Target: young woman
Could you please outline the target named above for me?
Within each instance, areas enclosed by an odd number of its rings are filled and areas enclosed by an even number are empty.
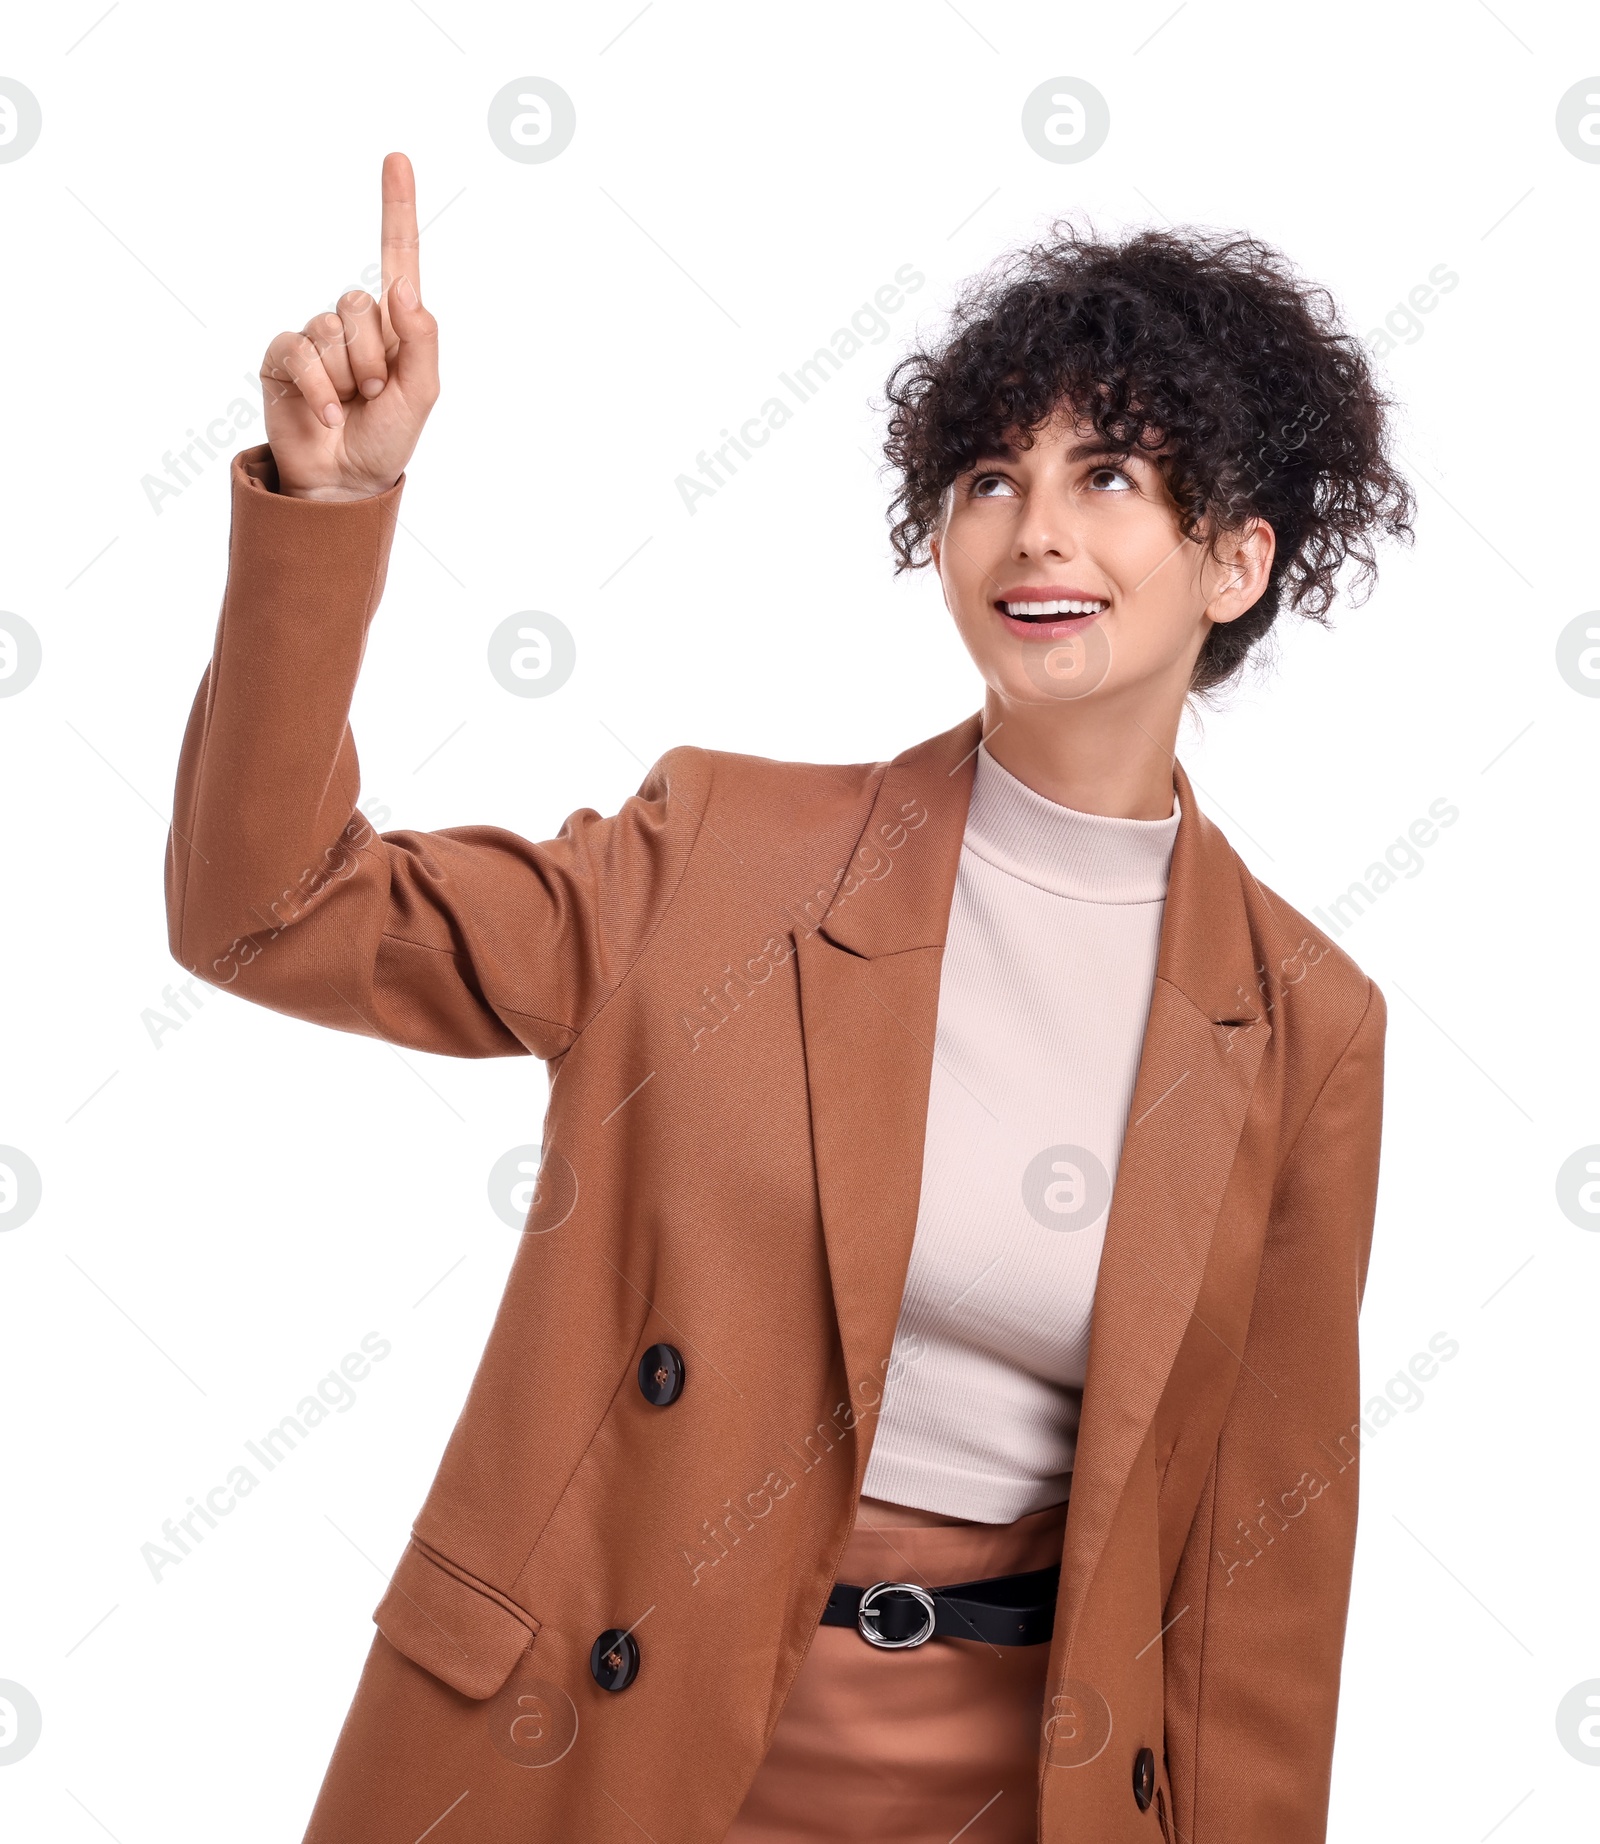
[[[183,744],[167,870],[172,953],[193,973],[279,1011],[441,1054],[542,1056],[553,1077],[538,1190],[478,1376],[376,1618],[379,1630],[306,1836],[316,1844],[574,1839],[792,1844],[821,1839],[1308,1844],[1323,1837],[1356,1512],[1357,1330],[1377,1181],[1384,1001],[1357,966],[1248,871],[1201,809],[1173,749],[1185,699],[1230,680],[1285,606],[1320,618],[1346,561],[1370,578],[1375,534],[1408,535],[1411,496],[1386,459],[1385,401],[1329,303],[1256,240],[1148,232],[1116,244],[1057,234],[969,288],[939,343],[905,358],[889,380],[898,565],[931,563],[983,684],[982,711],[884,763],[821,766],[675,747],[612,818],[582,809],[544,844],[487,825],[372,833],[347,716],[411,454],[437,393],[437,326],[421,303],[411,168],[399,154],[384,163],[383,300],[355,293],[267,351],[267,444],[235,457],[229,578],[214,649]]]

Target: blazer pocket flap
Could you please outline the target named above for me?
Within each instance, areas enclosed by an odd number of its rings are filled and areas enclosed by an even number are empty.
[[[479,1700],[492,1696],[503,1684],[537,1632],[539,1622],[500,1593],[413,1536],[372,1618],[386,1639],[405,1656],[465,1696]]]

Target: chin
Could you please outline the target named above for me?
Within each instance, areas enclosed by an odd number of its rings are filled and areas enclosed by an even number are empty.
[[[1101,698],[1127,675],[1113,672],[1113,656],[1108,636],[1098,626],[1053,644],[1030,641],[972,651],[985,683],[1008,704],[1064,709],[1089,698]]]

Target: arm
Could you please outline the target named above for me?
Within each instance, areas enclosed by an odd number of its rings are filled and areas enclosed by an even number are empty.
[[[358,810],[359,766],[347,718],[369,626],[381,595],[405,466],[438,393],[437,324],[421,303],[414,183],[408,160],[392,153],[383,167],[383,299],[351,290],[331,312],[273,340],[261,369],[269,443],[234,458],[229,576],[213,650],[183,741],[165,872],[171,952],[198,976],[258,1002],[327,1025],[445,1054],[558,1054],[567,1049],[636,959],[683,873],[704,806],[709,761],[694,750],[665,756],[614,820],[583,810],[543,846],[488,825],[376,836]]]
[[[1325,1082],[1279,1173],[1241,1370],[1166,1613],[1173,1625],[1166,1653],[1168,1709],[1192,1713],[1168,1724],[1168,1752],[1179,1844],[1320,1844],[1325,1835],[1339,1680],[1356,1530],[1360,1400],[1357,1316],[1368,1267],[1377,1185],[1386,1007],[1370,982],[1365,1014]]]
[[[200,684],[183,743],[165,872],[170,950],[194,974],[261,1004],[327,1025],[449,1055],[557,1054],[566,1049],[633,962],[681,876],[705,802],[706,758],[688,749],[665,756],[614,819],[579,811],[552,842],[537,845],[490,825],[376,835],[356,808],[361,773],[347,716],[367,636],[381,593],[402,483],[377,496],[324,504],[279,493],[271,450],[261,446],[234,457],[229,575],[210,664]]]

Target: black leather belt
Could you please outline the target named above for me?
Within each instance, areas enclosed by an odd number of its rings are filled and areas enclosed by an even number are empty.
[[[886,1649],[913,1648],[936,1636],[983,1641],[997,1645],[1028,1645],[1046,1642],[1052,1637],[1060,1564],[1045,1569],[928,1589],[909,1582],[879,1582],[866,1588],[836,1582],[820,1621],[822,1625],[855,1626],[867,1643]]]

